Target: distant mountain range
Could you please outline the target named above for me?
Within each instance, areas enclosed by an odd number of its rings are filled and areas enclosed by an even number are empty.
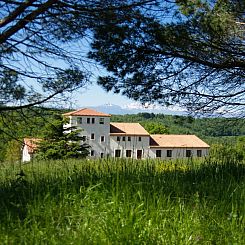
[[[125,104],[122,108],[121,106],[108,103],[108,104],[101,105],[97,106],[91,106],[89,107],[98,111],[110,114],[120,115],[131,114],[144,113],[142,112],[159,114],[180,115],[185,115],[186,113],[185,111],[178,109],[180,108],[175,108],[169,109],[164,107],[158,106],[145,106],[145,107],[138,103],[134,103],[126,105]]]

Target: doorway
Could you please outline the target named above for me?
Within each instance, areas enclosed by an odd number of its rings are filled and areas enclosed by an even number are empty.
[[[142,150],[137,150],[137,159],[142,159]]]

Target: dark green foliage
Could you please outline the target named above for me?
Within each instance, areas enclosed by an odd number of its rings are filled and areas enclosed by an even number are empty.
[[[114,115],[110,118],[112,122],[139,122],[144,126],[148,124],[153,125],[161,125],[168,130],[164,133],[175,134],[195,134],[210,144],[218,144],[229,145],[236,144],[239,136],[245,135],[245,120],[236,118],[195,118],[188,116],[174,116],[161,114],[143,113],[132,115]],[[4,161],[6,156],[6,150],[9,152],[18,150],[16,149],[7,149],[8,143],[14,139],[20,143],[19,146],[20,147],[25,137],[44,138],[50,135],[53,130],[57,129],[56,133],[62,134],[62,127],[54,126],[56,120],[54,115],[65,113],[65,111],[46,108],[40,108],[34,107],[27,110],[23,110],[15,112],[6,112],[4,116],[0,118],[0,134],[1,138],[0,145],[0,161]],[[243,145],[242,140],[239,145]]]
[[[51,100],[58,95],[62,95],[62,100],[66,101],[65,93],[83,87],[89,83],[88,79],[93,68],[89,71],[87,63],[92,67],[92,63],[87,59],[88,43],[93,37],[91,30],[96,26],[100,26],[100,21],[109,16],[108,22],[112,21],[115,17],[115,10],[120,18],[125,19],[127,12],[136,11],[143,6],[148,7],[156,6],[157,0],[148,1],[140,0],[122,0],[118,1],[112,0],[105,1],[93,0],[78,0],[74,1],[68,0],[20,1],[0,0],[1,11],[0,16],[1,21],[0,26],[1,30],[0,35],[0,111],[13,110],[30,107],[34,105],[38,105]]]
[[[7,142],[6,151],[4,159],[6,162],[10,162],[14,163],[22,161],[21,160],[22,151],[21,153],[22,146],[22,142],[18,140],[11,140]]]
[[[93,49],[89,56],[104,66],[110,73],[104,76],[99,77],[98,84],[102,85],[106,91],[120,92],[130,98],[146,103],[156,102],[167,105],[179,105],[191,111],[199,111],[203,113],[211,113],[221,108],[222,113],[236,112],[244,117],[244,69],[245,65],[244,54],[244,14],[245,6],[244,1],[221,0],[215,1],[185,0],[187,1],[167,1],[168,5],[161,4],[148,14],[143,11],[129,12],[126,19],[122,19],[120,15],[116,15],[113,21],[102,20],[100,24],[94,31],[95,39],[92,44]],[[167,5],[168,9],[163,7]]]
[[[155,114],[154,117],[146,117],[141,113],[133,115],[113,115],[110,121],[127,122],[140,122],[143,126],[149,123],[160,124],[164,125],[168,130],[170,134],[195,134],[202,137],[214,137],[218,140],[218,137],[231,136],[241,136],[245,135],[245,119],[237,118],[196,118],[189,116],[181,116],[177,115],[171,116],[172,115]]]
[[[144,128],[151,134],[168,134],[169,132],[167,128],[163,124],[155,122],[144,122],[146,123],[141,123]]]
[[[1,111],[1,106],[7,103],[11,102],[15,100],[19,100],[23,99],[26,95],[26,93],[25,89],[23,85],[18,84],[18,74],[13,70],[9,69],[5,69],[1,72],[0,77],[0,109]],[[1,70],[1,66],[0,64],[0,68]],[[1,53],[0,55],[1,58]]]
[[[56,159],[79,158],[85,158],[89,153],[89,145],[85,143],[81,143],[86,140],[84,136],[80,136],[81,130],[78,130],[74,127],[63,128],[64,123],[65,124],[66,120],[62,118],[63,117],[59,114],[53,116],[54,117],[51,123],[46,124],[45,128],[43,132],[43,139],[38,144],[38,148],[35,157],[39,159]]]

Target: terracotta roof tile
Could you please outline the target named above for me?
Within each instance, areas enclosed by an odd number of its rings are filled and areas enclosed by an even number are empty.
[[[78,109],[80,110],[73,111],[63,114],[63,116],[95,116],[110,117],[111,115],[100,112],[98,112],[92,109],[86,108],[82,108],[84,109]]]
[[[164,148],[209,148],[210,146],[203,141],[201,139],[194,135],[150,135],[150,147],[152,148],[156,147],[157,148],[161,147]]]
[[[36,150],[38,146],[38,142],[42,141],[40,140],[42,139],[34,138],[24,138],[24,145],[28,146],[27,147],[28,153],[31,154]]]
[[[149,133],[138,123],[110,123],[110,135],[143,135],[141,136],[147,135],[148,137]]]

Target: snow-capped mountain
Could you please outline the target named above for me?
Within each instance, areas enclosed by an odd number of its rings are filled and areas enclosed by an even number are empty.
[[[109,103],[102,105],[90,107],[92,108],[98,111],[99,111],[110,114],[122,114],[120,115],[129,114],[135,114],[145,112],[150,113],[161,114],[178,115],[182,115],[186,114],[184,110],[180,110],[182,109],[177,107],[168,108],[157,105],[143,105],[137,102],[136,102],[121,106]]]

